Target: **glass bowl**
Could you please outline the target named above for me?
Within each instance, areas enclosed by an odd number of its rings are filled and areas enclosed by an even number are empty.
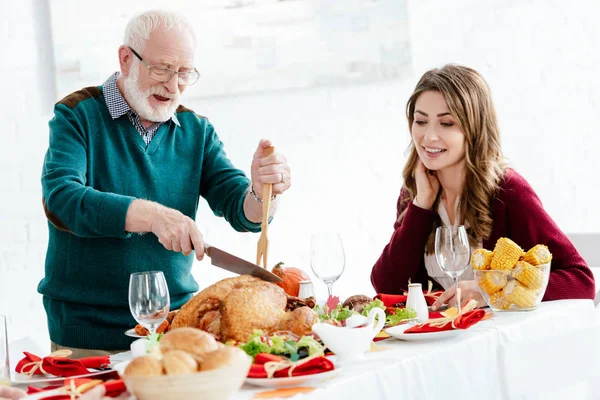
[[[480,292],[488,305],[494,311],[523,311],[535,309],[542,300],[547,287],[550,273],[550,263],[537,266],[532,266],[528,264],[517,263],[516,267],[510,270],[474,270],[474,276]]]

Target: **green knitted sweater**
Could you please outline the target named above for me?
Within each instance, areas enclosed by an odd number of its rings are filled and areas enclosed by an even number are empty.
[[[136,324],[128,307],[128,286],[130,273],[148,270],[161,270],[165,274],[171,298],[171,309],[177,309],[199,289],[190,272],[194,257],[166,250],[153,234],[131,234],[125,231],[125,219],[128,208],[134,199],[147,199],[178,210],[191,218],[195,218],[200,195],[205,198],[214,213],[225,218],[238,231],[259,231],[261,226],[246,220],[242,205],[250,182],[243,172],[235,168],[225,154],[222,144],[209,121],[180,105],[176,112],[180,127],[171,120],[162,124],[148,147],[126,115],[113,120],[108,111],[101,87],[89,87],[69,95],[55,106],[55,116],[50,122],[50,143],[43,165],[42,184],[44,208],[49,221],[49,237],[44,276],[39,285],[47,315],[51,341],[60,345],[78,348],[115,350],[128,349],[131,341],[123,332]]]

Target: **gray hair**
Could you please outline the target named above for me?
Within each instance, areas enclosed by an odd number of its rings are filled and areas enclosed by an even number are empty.
[[[180,32],[186,30],[190,33],[195,45],[196,39],[194,31],[188,19],[181,15],[172,12],[157,10],[153,10],[144,12],[133,17],[128,23],[125,30],[124,39],[124,45],[129,46],[134,49],[139,53],[143,52],[147,41],[150,37],[151,33],[161,26],[167,31],[177,27]]]

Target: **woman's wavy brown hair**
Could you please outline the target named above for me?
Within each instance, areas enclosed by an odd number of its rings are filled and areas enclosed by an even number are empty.
[[[489,87],[481,75],[476,71],[467,67],[449,64],[441,68],[428,71],[421,78],[407,103],[406,112],[410,131],[412,132],[416,100],[424,91],[439,91],[444,97],[450,113],[459,125],[465,136],[466,183],[461,194],[458,209],[460,219],[469,225],[469,234],[472,245],[476,245],[478,241],[490,237],[493,223],[489,206],[492,199],[496,193],[505,168],[505,164],[501,149],[497,118]],[[408,159],[403,171],[405,194],[402,206],[414,199],[417,193],[416,182],[413,174],[418,158],[414,142],[411,142]],[[426,250],[428,254],[434,253],[435,228],[441,224],[441,220],[437,217],[427,243]],[[439,193],[432,208],[436,211],[440,200]],[[398,218],[399,223],[403,219],[406,209]]]

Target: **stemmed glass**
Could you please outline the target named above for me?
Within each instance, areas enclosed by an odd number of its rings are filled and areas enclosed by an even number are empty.
[[[435,253],[438,264],[445,273],[452,278],[454,282],[455,294],[457,301],[457,308],[460,312],[460,305],[458,301],[458,284],[460,275],[465,271],[468,265],[470,257],[470,248],[468,236],[465,227],[461,226],[441,226],[436,229],[435,240]]]
[[[332,294],[332,285],[340,277],[344,270],[345,266],[345,256],[342,241],[339,233],[322,233],[316,234],[311,236],[311,246],[310,261],[312,270],[316,276],[326,284],[328,291],[328,299]]]
[[[168,288],[164,275],[162,271],[148,271],[148,272],[131,273],[129,287],[129,305],[131,313],[137,322],[147,329],[153,335],[156,330],[169,314],[170,300]]]

